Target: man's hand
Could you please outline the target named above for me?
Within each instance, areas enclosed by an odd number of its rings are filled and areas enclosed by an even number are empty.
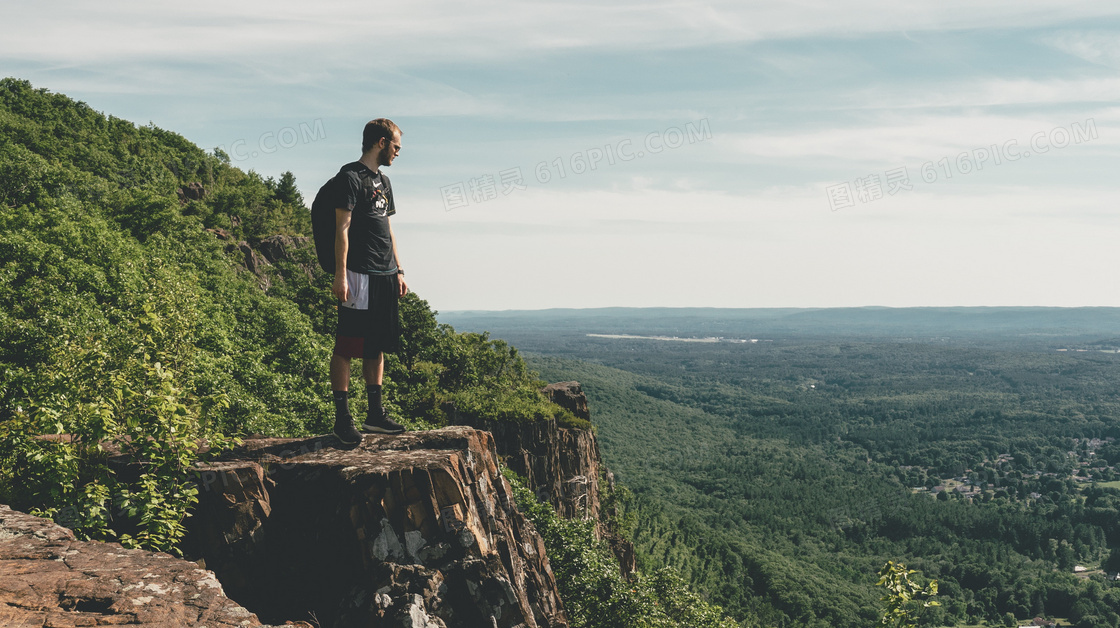
[[[397,276],[399,284],[399,292],[398,297],[403,298],[407,294],[408,290],[406,281],[403,274],[398,274]]]
[[[332,294],[337,297],[340,301],[345,302],[349,300],[349,290],[345,272],[344,271],[335,275],[332,285]]]

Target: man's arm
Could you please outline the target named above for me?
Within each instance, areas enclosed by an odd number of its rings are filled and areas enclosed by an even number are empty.
[[[348,251],[348,231],[351,221],[351,212],[343,209],[336,209],[336,228],[334,252],[335,256],[335,273],[331,292],[341,301],[348,301],[349,292],[346,274],[346,263]]]
[[[395,235],[392,230],[391,223],[388,218],[386,218],[389,229],[392,247],[393,256],[398,270],[403,269],[397,251]],[[397,277],[399,282],[399,297],[402,297],[406,295],[408,290],[404,274],[398,273]]]

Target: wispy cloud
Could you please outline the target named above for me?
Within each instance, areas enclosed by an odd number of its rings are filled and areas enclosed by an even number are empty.
[[[720,158],[732,158],[731,153],[749,157],[779,160],[792,160],[809,157],[821,157],[848,163],[902,165],[953,156],[961,152],[992,145],[1002,146],[1010,141],[1016,142],[1020,151],[1029,149],[1031,138],[1041,132],[1048,135],[1056,128],[1063,128],[1072,136],[1075,131],[1082,133],[1073,144],[1091,145],[1095,149],[1120,146],[1120,110],[1111,108],[1074,117],[1064,114],[1013,116],[988,114],[888,116],[872,125],[839,126],[768,133],[723,133],[713,138],[712,145],[722,150]]]
[[[1044,42],[1057,49],[1095,64],[1107,66],[1114,68],[1120,68],[1120,35],[1115,31],[1102,31],[1098,30],[1082,31],[1066,31],[1056,33],[1045,38]]]
[[[1062,21],[1120,15],[1120,8],[1114,2],[1045,0],[1029,2],[1000,1],[980,4],[959,0],[935,3],[878,0],[838,3],[820,1],[788,3],[694,2],[544,2],[419,0],[386,8],[352,0],[308,4],[296,0],[232,2],[207,0],[186,4],[154,3],[136,0],[102,3],[59,1],[6,3],[2,11],[7,29],[0,47],[0,55],[39,60],[84,59],[93,62],[139,57],[208,60],[249,55],[260,58],[276,55],[295,62],[308,57],[343,65],[377,63],[400,67],[439,60],[496,58],[529,52],[586,48],[603,50],[627,48],[663,49],[808,36],[841,36],[900,31],[982,28],[1021,28]]]

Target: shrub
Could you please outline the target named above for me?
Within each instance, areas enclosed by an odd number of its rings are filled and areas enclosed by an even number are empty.
[[[661,569],[649,578],[637,573],[630,581],[621,575],[618,562],[605,543],[595,538],[593,520],[567,520],[559,517],[549,505],[541,502],[535,496],[512,471],[505,469],[503,473],[513,488],[517,506],[534,525],[544,541],[549,561],[573,628],[616,628],[620,626],[631,628],[734,628],[738,625],[732,620],[723,616],[722,609],[708,603],[689,589],[681,576],[671,568]]]

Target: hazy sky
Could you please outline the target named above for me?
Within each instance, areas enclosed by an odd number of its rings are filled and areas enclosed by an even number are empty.
[[[361,127],[371,117],[390,117],[404,129],[402,154],[390,169],[399,209],[393,225],[411,286],[437,310],[618,306],[1120,305],[1115,276],[1120,264],[1120,161],[1120,2],[1108,1],[895,2],[516,2],[102,2],[5,0],[1,6],[0,72],[86,102],[99,111],[176,131],[204,148],[223,147],[237,166],[271,176],[292,170],[309,203],[323,180],[359,156]]]

